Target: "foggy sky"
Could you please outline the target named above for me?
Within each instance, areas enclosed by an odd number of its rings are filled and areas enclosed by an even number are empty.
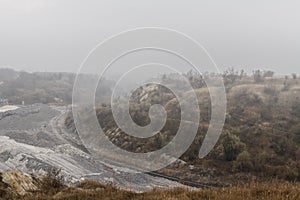
[[[163,27],[178,30],[194,38],[206,48],[221,70],[228,67],[243,68],[250,71],[257,68],[270,69],[280,74],[300,73],[300,1],[294,0],[279,1],[275,0],[254,0],[250,1],[232,0],[221,1],[211,0],[204,1],[200,0],[179,1],[173,0],[132,0],[128,1],[120,0],[89,0],[85,1],[73,0],[0,0],[0,67],[10,67],[30,71],[63,71],[76,72],[82,61],[93,47],[110,36],[125,30],[140,27]]]

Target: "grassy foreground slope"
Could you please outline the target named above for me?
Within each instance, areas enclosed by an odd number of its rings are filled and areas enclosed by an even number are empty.
[[[122,190],[110,185],[104,185],[94,182],[83,182],[76,187],[64,187],[49,195],[49,188],[46,190],[24,196],[23,199],[41,200],[59,199],[71,200],[76,199],[80,200],[93,199],[133,200],[193,200],[206,199],[238,200],[251,199],[255,200],[260,199],[270,199],[274,200],[285,199],[294,199],[295,200],[300,198],[300,184],[284,183],[253,183],[246,185],[226,188],[195,190],[182,189],[182,188],[167,190],[156,189],[152,191],[144,193],[136,193],[129,191]]]
[[[151,191],[143,193],[137,193],[120,189],[112,185],[106,185],[92,181],[83,181],[74,186],[67,186],[62,183],[62,177],[55,171],[42,178],[36,177],[16,171],[12,171],[8,172],[0,173],[0,199],[4,200],[9,199],[36,200],[84,200],[91,199],[116,200],[178,200],[220,199],[224,200],[261,199],[270,199],[274,200],[285,199],[300,199],[300,183],[280,182],[277,181],[261,183],[252,182],[247,184],[231,187],[224,188],[204,189],[197,189],[177,188],[168,190],[160,189],[155,189]]]

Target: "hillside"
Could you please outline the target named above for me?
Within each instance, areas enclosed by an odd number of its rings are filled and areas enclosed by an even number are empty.
[[[275,187],[290,187],[290,183],[280,183],[283,181],[296,182],[300,180],[300,81],[296,76],[284,77],[275,77],[269,72],[255,72],[250,77],[240,72],[229,71],[223,74],[227,95],[227,106],[226,121],[223,132],[219,141],[211,153],[203,159],[198,158],[199,150],[210,121],[210,96],[202,76],[192,72],[185,74],[195,91],[201,111],[201,118],[197,135],[192,145],[176,162],[156,172],[149,173],[133,174],[121,170],[118,164],[113,163],[93,157],[83,145],[76,130],[70,110],[70,106],[57,106],[68,104],[67,97],[61,104],[55,101],[54,96],[70,96],[72,81],[65,78],[75,76],[71,74],[41,73],[25,73],[4,81],[0,86],[0,94],[8,93],[9,102],[20,104],[21,99],[28,98],[28,102],[41,102],[49,104],[35,104],[16,107],[16,110],[4,111],[0,113],[0,166],[2,171],[17,170],[27,173],[43,176],[50,167],[60,168],[64,179],[64,183],[72,184],[71,188],[64,187],[60,192],[70,191],[74,189],[76,194],[82,192],[74,188],[82,179],[99,181],[103,184],[112,183],[117,187],[110,187],[114,192],[147,199],[153,188],[167,188],[182,187],[183,184],[196,187],[203,184],[202,188],[236,186],[224,190],[239,195],[246,195],[252,192],[256,193],[259,187],[267,189],[269,184]],[[167,116],[166,124],[159,133],[149,138],[141,139],[128,135],[118,128],[113,117],[110,102],[97,105],[96,113],[100,124],[111,142],[125,150],[138,153],[149,152],[163,147],[170,142],[179,128],[181,110],[177,98],[167,86],[171,85],[180,88],[180,96],[188,99],[192,91],[183,90],[181,83],[172,76],[162,76],[162,85],[151,84],[145,85],[132,92],[129,107],[131,118],[139,125],[144,126],[150,123],[149,109],[152,104],[160,104],[165,108]],[[97,91],[101,97],[108,99],[111,89],[108,81],[104,91]],[[177,192],[188,197],[191,192],[180,189],[169,192],[162,191],[162,194],[167,196]],[[137,192],[146,191],[142,197],[135,193],[121,190],[116,188],[129,189]],[[245,187],[249,182],[254,184],[250,191]],[[35,95],[35,91],[42,91],[43,95]],[[281,190],[288,193],[296,192],[295,188],[291,191]],[[90,195],[105,195],[97,192]],[[191,195],[205,195],[205,192]],[[215,189],[217,195],[221,189]],[[62,82],[66,84],[58,88]],[[36,82],[32,83],[33,77]]]
[[[0,69],[0,105],[2,104],[1,99],[6,102],[10,104],[15,104],[20,105],[23,103],[27,105],[37,103],[50,104],[67,105],[72,103],[72,94],[73,86],[76,74],[70,73],[65,73],[59,72],[55,73],[45,72],[37,72],[29,73],[24,71],[18,72],[11,69]],[[101,98],[106,98],[110,92],[110,87],[111,81],[106,80],[104,83],[106,85],[99,89],[98,93],[101,94]],[[87,79],[96,78],[92,75],[86,75]]]
[[[206,133],[210,117],[210,100],[208,91],[199,74],[187,75],[193,86],[199,99],[199,105],[201,109],[201,120],[197,135],[193,144],[181,157],[182,163],[176,163],[160,171],[162,173],[188,180],[211,184],[217,183],[222,185],[235,184],[252,180],[261,180],[280,179],[294,181],[300,180],[300,80],[295,77],[273,77],[272,72],[263,72],[257,71],[251,76],[231,71],[223,74],[227,93],[228,102],[225,127],[218,143],[210,154],[205,159],[199,160],[198,155],[199,148]],[[180,110],[177,100],[170,90],[160,85],[146,85],[135,91],[131,97],[130,106],[130,113],[133,120],[138,124],[142,126],[149,124],[149,118],[148,114],[149,108],[152,104],[159,103],[165,107],[167,114],[167,122],[159,134],[147,139],[140,139],[127,135],[118,128],[114,121],[109,104],[98,107],[97,114],[99,122],[109,138],[115,145],[132,152],[148,152],[162,147],[170,141],[176,133],[180,122]],[[70,114],[65,121],[69,130],[76,131]],[[169,78],[164,77],[166,84],[181,84]],[[182,91],[182,96],[188,97],[191,91]]]

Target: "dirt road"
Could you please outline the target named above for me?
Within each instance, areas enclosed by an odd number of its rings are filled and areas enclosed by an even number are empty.
[[[47,169],[51,167],[62,168],[62,171],[65,176],[68,183],[72,184],[84,179],[91,179],[108,183],[112,183],[122,188],[130,189],[136,191],[142,191],[156,187],[174,187],[183,186],[178,183],[163,178],[150,176],[149,174],[134,174],[120,170],[120,167],[95,159],[86,151],[79,138],[75,133],[71,133],[66,130],[64,126],[64,121],[68,108],[66,107],[52,107],[41,104],[36,104],[1,113],[0,120],[0,170],[3,171],[12,169],[16,169],[28,173],[43,175]]]

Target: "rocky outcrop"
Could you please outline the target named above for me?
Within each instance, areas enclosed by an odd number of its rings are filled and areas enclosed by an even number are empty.
[[[12,170],[14,171],[9,171],[0,173],[0,183],[1,189],[0,187],[1,193],[1,198],[5,195],[22,196],[26,195],[28,193],[33,192],[38,190],[40,180],[28,174],[20,172],[21,171]]]

